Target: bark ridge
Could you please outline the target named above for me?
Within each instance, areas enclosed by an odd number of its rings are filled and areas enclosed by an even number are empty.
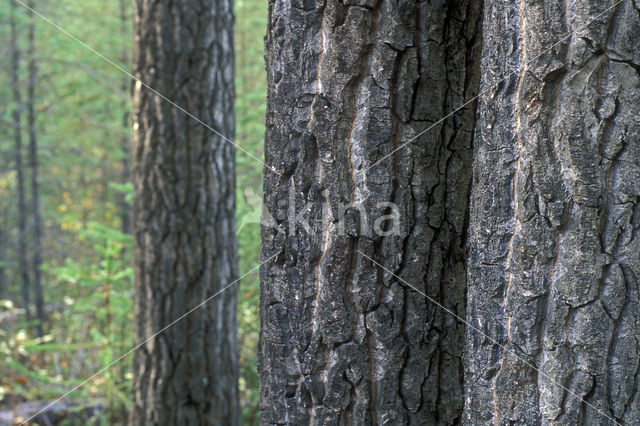
[[[465,280],[464,234],[471,173],[474,108],[462,110],[390,156],[395,149],[477,94],[480,5],[472,1],[353,0],[299,1],[271,0],[266,45],[268,104],[265,154],[264,204],[280,227],[262,226],[262,258],[278,257],[261,268],[261,333],[258,356],[261,385],[261,422],[267,424],[453,424],[459,421],[463,407],[461,354],[464,337],[463,326],[364,256],[371,257],[464,318]]]
[[[494,0],[485,2],[484,46],[472,193],[467,319],[488,336],[467,328],[465,359],[465,422],[469,424],[635,424],[640,417],[640,396],[637,392],[640,375],[640,309],[639,303],[640,251],[640,184],[640,116],[640,53],[637,42],[640,29],[638,2],[626,0],[614,7],[615,1],[538,2],[529,0],[503,2]]]

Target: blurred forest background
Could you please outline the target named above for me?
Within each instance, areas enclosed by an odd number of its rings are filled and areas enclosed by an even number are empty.
[[[37,16],[31,20],[27,10],[18,4],[13,13],[9,1],[0,3],[0,244],[0,408],[22,401],[52,401],[133,347],[133,298],[132,239],[129,233],[131,190],[128,154],[130,135],[130,78]],[[263,38],[266,27],[267,3],[260,0],[235,0],[236,93],[236,143],[260,158],[262,154],[266,90],[263,60]],[[34,9],[117,64],[130,69],[132,39],[131,2],[127,0],[37,1]],[[27,98],[28,74],[28,26],[35,23],[34,56],[37,71],[34,87],[34,128],[37,139],[38,178],[40,185],[43,308],[47,318],[41,338],[37,335],[37,318],[27,322],[19,263],[19,218],[26,219],[26,257],[32,300],[34,276],[34,236],[28,130],[24,102]],[[242,424],[257,424],[258,402],[258,381],[256,371],[256,344],[258,337],[258,274],[250,274],[240,282],[238,309],[239,324]],[[259,218],[262,166],[238,150],[236,155],[240,274],[244,274],[259,262],[259,224],[246,218]],[[69,396],[75,401],[92,406],[98,401],[109,412],[103,422],[121,422],[126,416],[132,375],[130,355]],[[22,165],[24,172],[25,211],[21,211],[17,200],[18,184],[13,112],[21,111]],[[22,99],[20,106],[14,100],[11,76],[12,65],[11,20],[13,15],[21,63],[17,73]],[[31,318],[36,318],[36,307],[30,306]]]

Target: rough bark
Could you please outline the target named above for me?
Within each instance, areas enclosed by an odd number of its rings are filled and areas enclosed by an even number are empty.
[[[261,385],[261,420],[263,424],[448,424],[459,422],[463,407],[461,354],[464,337],[463,325],[382,269],[389,269],[459,315],[464,316],[465,282],[464,232],[471,174],[474,109],[469,107],[431,129],[408,146],[387,157],[394,149],[423,131],[476,94],[479,68],[478,30],[481,4],[476,1],[297,1],[271,0],[266,46],[268,105],[265,151],[265,207],[279,225],[262,224],[262,258],[280,255],[261,269],[261,333],[258,356]],[[381,223],[380,219],[394,211],[385,201],[397,204],[400,217]],[[367,260],[367,256],[383,264],[382,268]]]
[[[27,321],[31,320],[30,299],[30,286],[28,268],[26,241],[27,236],[26,223],[27,214],[25,199],[25,182],[22,153],[22,134],[21,115],[23,107],[22,98],[20,89],[21,85],[19,77],[20,65],[20,49],[18,43],[18,38],[16,24],[16,3],[11,1],[10,27],[11,37],[11,83],[13,95],[14,106],[12,112],[12,118],[14,130],[15,152],[15,163],[17,182],[17,192],[18,198],[17,202],[18,218],[18,256],[21,293],[25,310],[25,316]]]
[[[481,92],[476,138],[470,232],[470,251],[467,318],[476,329],[467,328],[465,359],[466,424],[636,424],[640,416],[640,303],[640,199],[640,115],[640,49],[640,3],[636,0],[625,0],[607,12],[615,0],[546,1],[486,0]]]
[[[29,141],[29,155],[31,174],[31,213],[33,217],[32,242],[33,293],[38,322],[35,328],[39,337],[43,336],[43,329],[45,321],[44,302],[42,283],[42,257],[41,236],[42,230],[40,206],[40,198],[38,174],[37,142],[35,108],[35,89],[37,74],[35,51],[35,26],[33,10],[33,1],[28,1],[28,8],[29,23],[28,28],[28,49],[27,53],[28,61],[27,114],[27,125]]]
[[[237,275],[235,231],[234,152],[231,145],[168,102],[136,83],[133,96],[134,220],[136,299],[135,306],[137,342],[141,342],[232,282]],[[161,425],[235,425],[238,419],[237,380],[238,376],[236,306],[236,290],[231,287],[145,344],[135,352],[132,424]],[[139,0],[135,3],[135,31],[134,72],[136,77],[226,136],[232,137],[234,129],[233,90],[233,16],[231,0],[185,0],[178,2]]]

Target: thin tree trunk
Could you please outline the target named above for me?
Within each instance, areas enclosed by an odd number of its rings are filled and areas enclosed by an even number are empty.
[[[128,183],[131,178],[130,155],[130,138],[126,135],[130,126],[128,106],[128,102],[125,102],[125,111],[122,118],[122,123],[124,131],[121,141],[121,148],[124,155],[122,161],[122,173],[121,180],[123,184]],[[120,207],[121,229],[122,233],[131,234],[131,207],[127,200],[127,194],[122,194],[119,201]],[[121,24],[121,30],[124,35],[128,32],[127,3],[125,0],[120,0],[119,4],[119,8]],[[128,95],[130,86],[130,78],[124,77],[121,84],[121,88],[123,95],[126,99]],[[126,48],[122,53],[121,61],[126,68],[129,63],[129,55]]]
[[[6,248],[7,232],[5,228],[4,217],[2,217],[2,222],[0,226],[0,300],[5,299],[7,290],[6,279],[6,269],[7,259]]]
[[[636,424],[640,416],[640,280],[640,119],[638,115],[640,92],[640,5],[635,0],[625,0],[613,8],[615,0],[545,1],[487,0],[485,11],[482,94],[479,105],[471,214],[468,308],[468,319],[477,329],[468,328],[466,341],[465,420],[468,424],[583,424],[587,425]]]
[[[459,423],[463,405],[461,356],[464,338],[464,325],[390,274],[389,270],[460,316],[465,314],[465,267],[464,238],[471,173],[471,144],[474,122],[472,105],[442,122],[437,121],[475,95],[479,78],[478,39],[480,4],[475,1],[431,1],[295,2],[271,0],[267,40],[268,104],[265,159],[278,173],[265,169],[265,206],[281,227],[262,225],[262,258],[281,255],[261,269],[261,334],[259,348],[259,368],[261,383],[261,420],[263,424],[450,424]],[[428,130],[402,150],[393,150]]]
[[[33,6],[33,2],[29,0],[28,49],[28,83],[27,114],[27,124],[29,139],[29,151],[31,171],[32,208],[33,222],[32,238],[33,286],[35,303],[38,322],[36,329],[39,337],[43,336],[43,328],[45,320],[41,267],[42,262],[41,233],[41,220],[38,173],[37,144],[35,114],[35,98],[34,93],[37,73],[35,53],[35,29],[34,16],[32,10]]]
[[[11,76],[11,82],[13,94],[14,106],[12,113],[13,124],[14,128],[15,150],[15,163],[17,179],[18,205],[18,249],[19,271],[21,290],[25,311],[25,316],[27,321],[31,320],[30,303],[30,284],[29,279],[26,240],[27,236],[26,223],[25,184],[22,156],[22,137],[21,114],[23,106],[21,97],[19,73],[20,69],[20,54],[16,24],[16,5],[14,1],[11,1],[10,27],[11,31],[11,47],[12,53]]]
[[[139,343],[232,283],[237,275],[235,229],[234,147],[172,105],[136,83],[133,95],[134,223],[136,299],[136,338]],[[235,425],[238,421],[238,367],[236,309],[236,289],[232,286],[143,345],[134,355],[134,372],[132,424]],[[233,34],[233,14],[231,0],[185,0],[177,3],[142,0],[135,4],[135,31],[134,70],[135,76],[226,136],[234,137]]]

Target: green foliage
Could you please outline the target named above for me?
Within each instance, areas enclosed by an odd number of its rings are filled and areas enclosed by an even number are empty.
[[[132,347],[133,301],[133,270],[131,266],[131,236],[109,227],[96,223],[89,223],[87,228],[78,234],[79,241],[88,243],[93,249],[79,260],[67,259],[63,266],[45,268],[52,272],[53,280],[50,284],[49,297],[53,300],[60,300],[64,303],[50,314],[50,333],[40,339],[29,338],[21,324],[0,344],[0,355],[2,359],[0,374],[6,378],[13,378],[4,386],[10,386],[10,391],[31,399],[41,399],[54,398],[110,363]],[[78,389],[80,398],[105,400],[111,420],[123,418],[129,404],[129,392],[131,384],[131,359],[127,358],[105,370],[89,384]]]
[[[30,399],[52,400],[132,348],[133,301],[132,238],[119,232],[122,199],[131,204],[132,185],[123,175],[128,156],[123,149],[130,137],[130,127],[126,118],[130,108],[129,78],[61,32],[36,17],[36,47],[38,63],[36,105],[43,225],[43,283],[49,316],[46,336],[39,340],[32,337],[33,324],[25,323],[21,304],[15,247],[17,243],[15,193],[16,175],[10,163],[13,153],[13,130],[10,125],[13,104],[7,72],[10,54],[0,56],[0,152],[0,184],[0,270],[4,272],[4,288],[0,276],[0,298],[7,297],[6,304],[0,303],[0,405],[4,395],[13,394]],[[263,57],[263,38],[266,30],[267,4],[264,0],[239,0],[235,2],[236,94],[236,143],[259,158],[263,158],[263,145],[266,87]],[[61,0],[57,2],[35,2],[36,10],[117,64],[130,69],[132,37],[131,2],[125,0],[125,21],[120,16],[120,0]],[[238,314],[240,352],[240,390],[243,424],[258,424],[258,378],[256,370],[256,354],[259,331],[259,282],[257,273],[251,273],[239,283]],[[131,360],[127,357],[79,389],[70,397],[82,401],[105,400],[112,420],[122,419],[128,403],[131,383]],[[260,207],[245,194],[261,194],[262,165],[238,150],[236,156],[238,225],[247,214],[256,217]],[[249,220],[238,232],[240,274],[245,274],[260,262],[260,225]],[[22,50],[26,45],[27,11],[19,6],[17,20]],[[8,23],[9,1],[0,4],[0,22]],[[6,47],[8,41],[8,25],[0,25],[0,39]],[[24,78],[27,69],[23,62],[20,74]]]
[[[267,24],[267,3],[263,0],[237,0],[235,4],[236,22],[235,38],[236,66],[236,143],[259,158],[263,158],[264,123],[266,108],[266,78],[263,59],[264,55],[263,42]],[[242,425],[257,425],[259,420],[259,386],[256,364],[257,343],[259,335],[259,281],[257,273],[252,273],[240,282],[238,298],[238,313],[240,356],[240,392],[242,411]],[[237,212],[238,224],[242,224],[242,218],[256,210],[255,200],[248,199],[247,194],[261,195],[262,165],[238,150],[236,157],[237,193]],[[238,231],[239,259],[240,274],[244,274],[260,263],[260,224],[249,222]]]
[[[89,256],[81,263],[67,259],[65,265],[54,269],[55,275],[61,283],[68,283],[76,285],[78,295],[76,299],[64,300],[70,307],[65,313],[65,320],[69,323],[69,316],[77,316],[78,322],[70,321],[79,328],[70,332],[71,343],[76,343],[72,337],[86,329],[88,320],[92,326],[88,330],[88,338],[77,341],[77,345],[89,341],[95,343],[99,349],[95,354],[97,364],[94,371],[113,362],[118,357],[129,350],[133,343],[133,274],[131,250],[132,237],[117,230],[97,223],[90,223],[87,229],[79,233],[79,238],[91,243],[94,255],[92,260]],[[98,392],[103,391],[111,412],[127,409],[129,402],[128,396],[131,383],[130,361],[129,357],[106,370],[99,377],[101,385]]]

